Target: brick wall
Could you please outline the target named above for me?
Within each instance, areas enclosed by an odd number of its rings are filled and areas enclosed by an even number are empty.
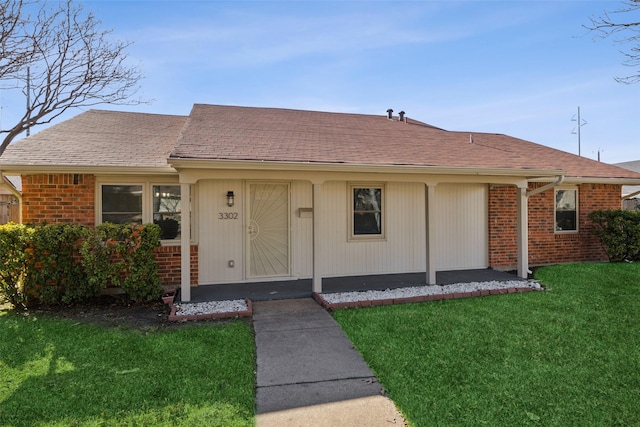
[[[39,175],[22,175],[22,187],[23,201],[22,205],[23,221],[26,224],[57,223],[71,223],[80,224],[91,227],[95,226],[95,176],[85,174],[39,174]],[[181,271],[180,246],[167,246],[156,249],[156,256],[159,266],[159,272],[163,285],[170,286],[179,286],[181,282]],[[197,246],[191,246],[191,284],[198,284],[198,251]]]
[[[578,233],[555,233],[555,213],[554,188],[532,196],[528,199],[529,257],[529,265],[534,266],[559,263],[607,260],[606,256],[600,245],[598,238],[591,232],[591,223],[588,217],[589,213],[598,209],[621,209],[621,186],[609,184],[583,184],[578,186]],[[517,264],[517,191],[515,187],[491,187],[489,194],[489,263],[491,267],[505,269],[515,268]],[[530,190],[545,184],[531,183]]]
[[[75,223],[90,226],[95,226],[94,194],[95,190],[95,179],[94,175],[78,174],[40,174],[36,175],[22,175],[22,187],[23,201],[22,208],[23,220],[24,224],[55,223]]]
[[[156,249],[155,253],[158,264],[158,270],[163,286],[170,286],[179,287],[181,284],[181,246],[165,246]],[[198,281],[198,247],[192,244],[190,257],[191,269],[191,285],[197,285]]]

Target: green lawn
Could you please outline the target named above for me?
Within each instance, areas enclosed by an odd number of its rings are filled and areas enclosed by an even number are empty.
[[[335,317],[367,361],[411,426],[462,425],[533,425],[556,426],[587,425],[591,426],[640,425],[640,264],[605,264],[568,265],[543,268],[536,272],[536,278],[550,289],[544,292],[337,311]]]
[[[127,330],[89,325],[43,316],[23,316],[0,310],[0,426],[245,426],[254,424],[254,382],[255,350],[251,328],[245,322],[235,322],[222,325],[200,325],[155,331]]]

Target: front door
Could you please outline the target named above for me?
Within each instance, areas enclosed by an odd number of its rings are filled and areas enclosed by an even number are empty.
[[[248,226],[247,277],[252,278],[263,278],[285,276],[290,276],[289,221],[289,183],[247,183],[249,196],[248,203]]]

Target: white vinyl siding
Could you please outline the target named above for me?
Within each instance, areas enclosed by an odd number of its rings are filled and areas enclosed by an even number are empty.
[[[203,180],[198,182],[199,201],[198,214],[200,220],[199,259],[199,284],[226,283],[243,281],[244,275],[244,239],[243,182],[239,180]],[[233,191],[235,196],[234,207],[228,207],[226,195],[228,191]],[[233,261],[233,267],[229,267],[229,261]],[[223,214],[222,219],[219,214]]]
[[[291,278],[311,278],[313,271],[313,226],[314,216],[320,220],[322,233],[322,277],[425,272],[426,268],[426,189],[425,183],[384,182],[385,239],[372,240],[350,240],[349,208],[351,181],[327,181],[321,185],[321,207],[319,212],[313,212],[312,185],[307,181],[291,181],[290,186],[290,226]],[[246,200],[247,182],[242,180],[201,180],[196,187],[198,192],[199,242],[199,284],[235,283],[251,280],[247,275],[246,254],[248,250]],[[436,271],[488,267],[487,188],[486,184],[438,184],[434,204]],[[225,202],[228,190],[235,193],[235,205],[230,209]],[[238,213],[238,219],[218,219],[221,212]],[[234,267],[229,267],[229,261],[234,261]]]
[[[436,187],[435,219],[437,223],[435,244],[436,258],[436,267],[437,271],[464,269],[488,268],[488,190],[486,184],[441,184]]]
[[[350,186],[345,182],[327,182],[322,185],[322,209],[320,216],[322,220],[324,256],[325,263],[323,273],[325,277],[355,275],[398,273],[425,271],[425,185],[417,183],[386,183],[385,188],[384,202],[386,231],[384,240],[360,241],[349,240],[350,231],[348,217],[350,210],[348,204],[351,199],[348,195]]]

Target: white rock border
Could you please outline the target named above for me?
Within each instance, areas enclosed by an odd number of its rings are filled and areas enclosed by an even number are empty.
[[[467,293],[479,291],[488,291],[513,288],[518,289],[529,288],[540,291],[542,287],[537,281],[513,280],[507,281],[491,281],[481,282],[459,283],[447,285],[431,285],[407,287],[393,289],[379,290],[359,291],[336,293],[323,293],[319,294],[327,303],[332,304],[346,303],[366,301],[374,301],[394,299],[405,299],[423,296],[455,294]]]
[[[418,302],[450,298],[461,298],[540,290],[544,289],[538,282],[531,280],[508,280],[506,281],[493,281],[462,283],[446,285],[432,285],[412,286],[392,289],[312,294],[313,298],[326,309],[332,310],[338,308],[356,307],[361,306],[395,304],[410,302]],[[250,317],[252,313],[252,302],[247,299],[242,299],[193,303],[186,303],[174,302],[175,290],[172,290],[163,295],[163,299],[171,308],[170,321],[229,318],[234,317]]]
[[[248,310],[248,305],[246,301],[241,299],[235,300],[211,301],[196,303],[178,303],[174,304],[176,308],[176,315],[181,316],[198,315],[218,313],[227,313],[244,312]]]

